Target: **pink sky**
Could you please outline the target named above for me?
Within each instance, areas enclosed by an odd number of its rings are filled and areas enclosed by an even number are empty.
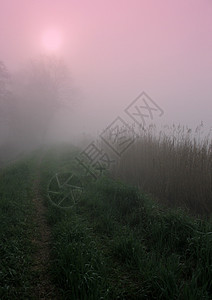
[[[204,121],[207,126],[212,126],[212,19],[212,0],[206,0],[121,0],[77,0],[0,0],[0,59],[4,61],[11,70],[15,70],[29,59],[44,52],[41,37],[45,30],[55,28],[62,32],[64,41],[58,55],[63,57],[69,65],[76,85],[82,94],[82,99],[75,109],[75,122],[80,122],[77,126],[82,129],[88,129],[96,126],[96,121],[100,129],[112,121],[144,89],[165,111],[163,118],[165,123],[181,123],[191,125]]]

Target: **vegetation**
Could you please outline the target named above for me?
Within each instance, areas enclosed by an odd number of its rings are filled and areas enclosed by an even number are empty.
[[[30,282],[32,274],[30,272],[30,267],[32,262],[31,255],[33,248],[31,241],[31,239],[33,228],[32,219],[33,211],[31,186],[33,175],[33,161],[24,161],[23,163],[18,163],[3,170],[0,175],[0,218],[1,222],[0,231],[0,299],[29,299],[30,289]]]
[[[71,82],[68,69],[66,65],[62,60],[52,56],[46,56],[44,55],[32,60],[23,68],[14,74],[9,72],[4,63],[0,61],[0,121],[1,125],[0,130],[0,166],[2,167],[5,161],[12,161],[23,152],[28,153],[43,145],[46,141],[48,132],[55,117],[62,108],[70,109],[72,105],[73,93],[73,86]]]
[[[194,217],[186,213],[184,209],[168,208],[163,206],[139,189],[104,175],[96,181],[89,177],[82,175],[75,160],[78,150],[71,147],[45,150],[40,168],[40,191],[46,207],[46,218],[51,229],[49,273],[58,293],[58,299],[199,299],[211,299],[212,295],[211,285],[212,271],[212,225],[210,221],[203,218]],[[34,257],[33,239],[35,234],[36,226],[32,220],[35,210],[32,200],[32,183],[37,175],[37,162],[41,154],[37,152],[33,157],[1,171],[1,193],[0,204],[1,222],[0,241],[1,245],[0,280],[0,299],[33,299],[32,293],[35,275],[31,267]],[[84,189],[79,200],[75,205],[65,209],[60,208],[49,201],[47,190],[49,181],[56,174],[68,172],[76,174],[83,183]],[[70,194],[66,200],[66,204],[73,202]]]
[[[48,212],[48,220],[51,225],[53,234],[52,241],[52,256],[53,262],[51,270],[53,280],[65,299],[198,299],[210,299],[212,295],[210,282],[212,277],[212,228],[211,223],[189,216],[181,209],[166,209],[138,190],[133,187],[111,179],[103,177],[95,182],[91,181],[85,185],[85,190],[79,203],[70,210],[62,210],[49,203],[47,198]],[[43,166],[43,189],[46,185],[47,179],[60,163],[60,156],[51,164],[52,158],[48,155]],[[76,167],[71,160],[68,167],[71,171]],[[64,152],[60,155],[64,161],[65,156]],[[65,165],[62,170],[66,170]]]
[[[203,126],[202,124],[196,128],[194,134],[191,129],[180,126],[165,127],[159,133],[153,125],[144,130],[142,129],[138,132],[132,130],[131,135],[137,137],[135,142],[122,156],[117,167],[117,164],[112,172],[115,177],[137,186],[142,190],[150,193],[169,206],[179,206],[184,208],[197,215],[205,215],[210,216],[212,212],[212,143],[210,134],[203,138]]]

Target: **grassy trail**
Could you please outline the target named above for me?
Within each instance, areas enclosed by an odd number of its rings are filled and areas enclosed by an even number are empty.
[[[40,166],[42,162],[42,157],[40,157],[35,175],[35,179],[33,185],[33,202],[35,210],[34,217],[34,222],[36,230],[36,235],[34,239],[34,236],[32,242],[35,246],[35,252],[33,256],[33,261],[32,270],[36,275],[33,283],[32,294],[32,298],[37,299],[58,299],[55,287],[52,283],[49,272],[50,264],[50,241],[51,235],[50,228],[47,222],[45,214],[46,214],[46,208],[44,205],[42,197],[40,191]]]
[[[48,210],[47,218],[52,230],[52,264],[51,271],[53,280],[61,294],[63,299],[189,299],[212,299],[211,283],[212,275],[212,226],[210,222],[190,217],[181,210],[164,209],[147,196],[134,188],[105,177],[103,177],[96,182],[85,182],[85,190],[79,203],[71,209],[60,209],[54,206],[46,199]],[[46,156],[41,169],[41,183],[44,196],[48,181],[55,172],[78,171],[74,161],[74,153],[64,151],[58,155]]]
[[[42,161],[41,152],[32,157],[2,170],[0,178],[0,216],[1,220],[0,235],[0,299],[59,299],[50,276],[50,239],[51,233],[50,228],[46,219],[46,209],[40,190],[40,168]]]
[[[76,151],[64,148],[56,151],[52,150],[47,151],[38,165],[38,155],[2,172],[0,186],[1,197],[0,202],[1,221],[3,225],[0,232],[1,253],[0,270],[0,299],[74,299],[78,300],[121,299],[180,299],[190,299],[195,300],[212,298],[211,280],[212,276],[212,226],[210,222],[190,217],[180,210],[165,209],[155,203],[151,198],[132,187],[104,176],[95,182],[86,177],[81,177],[84,184],[84,190],[78,203],[70,209],[62,209],[52,204],[47,197],[47,188],[51,179],[55,174],[72,172],[80,174],[74,159]],[[71,197],[67,197],[67,204]]]
[[[31,292],[31,283],[33,280],[33,274],[31,271],[31,266],[33,262],[32,255],[34,248],[31,241],[35,233],[34,231],[35,225],[33,221],[34,211],[34,207],[32,201],[33,194],[32,189],[32,185],[34,178],[34,169],[37,161],[33,158],[20,162],[1,170],[0,179],[0,218],[1,222],[0,231],[0,299],[29,299]]]

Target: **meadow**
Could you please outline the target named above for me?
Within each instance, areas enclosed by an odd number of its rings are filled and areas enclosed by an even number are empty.
[[[29,299],[31,282],[33,274],[30,271],[32,260],[31,252],[32,252],[34,248],[31,239],[33,236],[34,225],[32,219],[34,212],[32,201],[32,189],[34,161],[25,159],[24,161],[15,163],[14,165],[7,167],[0,172],[0,244],[0,299]]]
[[[134,187],[119,180],[115,180],[108,176],[102,177],[96,181],[87,181],[81,176],[85,184],[85,189],[79,202],[72,210],[58,210],[57,206],[52,206],[46,197],[46,202],[49,208],[48,213],[48,219],[53,229],[52,252],[53,263],[51,271],[56,285],[64,299],[115,299],[211,299],[211,286],[212,270],[211,266],[212,252],[212,226],[210,221],[192,216],[180,208],[176,209],[166,207],[153,200],[151,196]],[[43,167],[43,189],[45,190],[47,178],[59,168],[60,172],[79,170],[67,149],[67,155],[63,151],[56,160],[49,157]]]
[[[204,127],[202,123],[194,130],[181,126],[165,126],[159,130],[153,125],[135,132],[134,127],[128,135],[135,137],[135,141],[123,155],[113,170],[113,174],[115,178],[119,178],[126,182],[134,185],[146,192],[151,193],[154,198],[171,207],[182,207],[188,212],[198,216],[210,216],[212,212],[212,141],[211,132],[205,135]]]
[[[32,186],[37,173],[37,164],[42,152],[42,160],[39,168],[41,200],[45,207],[44,215],[50,232],[49,248],[50,260],[46,266],[46,271],[58,294],[51,298],[47,295],[45,299],[211,299],[212,295],[211,283],[212,275],[212,226],[210,218],[210,192],[205,196],[187,199],[190,186],[192,196],[202,189],[198,185],[194,191],[197,181],[191,186],[194,178],[202,180],[203,175],[207,177],[209,170],[206,163],[211,162],[210,149],[204,144],[199,148],[193,144],[192,148],[186,142],[174,145],[168,140],[166,141],[160,137],[160,142],[156,143],[156,139],[147,134],[142,141],[139,137],[135,144],[124,154],[123,161],[120,160],[117,170],[102,176],[96,181],[81,172],[75,158],[80,150],[72,146],[65,146],[36,152],[32,156],[1,171],[1,196],[0,201],[1,223],[0,241],[1,245],[0,280],[0,299],[35,299],[34,288],[39,279],[32,267],[37,249],[32,241],[40,234],[34,221],[35,209]],[[77,202],[73,206],[72,195],[67,196],[66,205],[72,207],[65,209],[52,204],[48,196],[48,187],[52,177],[56,174],[69,174],[77,174],[83,185],[83,189]],[[186,179],[185,169],[194,170],[194,177]],[[181,173],[186,181],[184,186],[177,182],[177,177]],[[133,157],[136,152],[141,158],[133,168]],[[152,159],[157,153],[157,159],[154,166]],[[204,158],[196,167],[199,157]],[[163,199],[173,200],[173,205]],[[201,200],[204,208],[199,210]],[[183,170],[183,161],[188,163]],[[151,187],[156,185],[155,194]],[[205,186],[210,188],[207,180]],[[177,158],[177,164],[172,158]],[[175,170],[170,169],[175,164]],[[160,172],[165,172],[163,178]],[[191,205],[191,199],[196,201]],[[152,162],[152,169],[148,168]],[[57,183],[52,181],[56,188]]]

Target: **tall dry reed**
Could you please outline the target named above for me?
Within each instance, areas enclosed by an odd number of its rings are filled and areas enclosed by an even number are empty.
[[[201,123],[194,132],[190,129],[182,126],[165,126],[158,132],[155,126],[150,126],[146,129],[142,129],[137,132],[134,129],[128,134],[136,136],[136,140],[122,156],[120,160],[112,171],[113,175],[123,180],[136,185],[143,190],[152,194],[163,201],[167,204],[173,206],[183,206],[187,208],[192,212],[196,214],[210,215],[212,212],[212,142],[210,134],[202,138],[203,126]]]

